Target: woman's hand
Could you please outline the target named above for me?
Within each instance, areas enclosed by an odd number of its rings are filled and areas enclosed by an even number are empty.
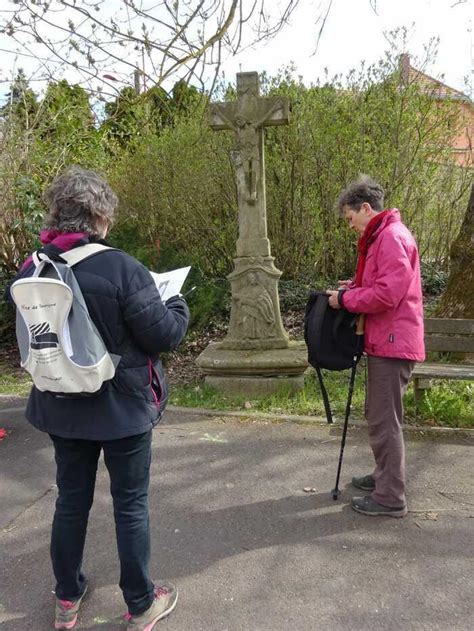
[[[338,285],[339,289],[348,289],[352,283],[353,282],[352,279],[347,279],[349,280],[340,280],[338,281]]]
[[[329,305],[334,309],[340,309],[341,307],[339,303],[338,296],[338,291],[336,290],[327,290],[326,292],[329,296]]]

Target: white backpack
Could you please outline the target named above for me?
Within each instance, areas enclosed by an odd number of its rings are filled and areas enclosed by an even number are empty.
[[[11,294],[16,306],[16,332],[21,358],[21,366],[29,372],[37,389],[54,393],[75,394],[97,392],[105,381],[112,379],[120,357],[110,355],[90,316],[82,293],[72,268],[75,264],[109,247],[99,244],[88,244],[60,254],[67,263],[55,262],[43,253],[33,253],[35,269],[33,276],[15,281],[11,287]]]

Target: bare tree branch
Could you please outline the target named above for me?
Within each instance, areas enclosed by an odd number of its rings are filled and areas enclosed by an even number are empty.
[[[377,7],[377,0],[370,0],[370,5],[375,14],[378,16]]]
[[[160,69],[160,74],[163,74],[164,63],[169,52],[173,46],[180,38],[184,36],[186,28],[189,28],[190,24],[195,20],[199,13],[205,1],[200,1],[195,9],[181,27],[177,28],[176,33],[169,43],[164,51],[163,56],[163,60]]]
[[[50,59],[74,68],[84,80],[102,80],[105,74],[115,77],[130,76],[138,69],[147,84],[160,85],[171,80],[195,81],[201,84],[214,85],[225,53],[235,54],[244,49],[277,34],[288,22],[291,15],[305,0],[283,0],[278,5],[272,0],[122,0],[118,3],[114,0],[14,0],[10,8],[0,11],[0,32],[17,40],[21,46],[30,46],[32,51],[38,51],[38,58],[50,55]]]
[[[317,26],[319,22],[321,25],[317,34],[315,50],[313,51],[313,57],[317,52],[322,34],[324,30],[327,20],[333,4],[333,0],[329,0],[326,12],[323,17],[319,16],[315,26]]]
[[[229,13],[223,25],[219,27],[219,28],[199,50],[195,52],[191,52],[181,60],[172,65],[169,69],[163,76],[164,79],[174,72],[179,65],[184,65],[189,61],[203,56],[206,51],[216,43],[222,39],[228,30],[234,19],[238,0],[232,0],[232,4],[230,8]]]

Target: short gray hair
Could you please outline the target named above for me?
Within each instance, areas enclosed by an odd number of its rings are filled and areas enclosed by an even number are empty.
[[[118,203],[118,198],[106,181],[93,171],[74,166],[54,179],[52,183],[45,191],[44,196],[49,212],[45,219],[45,227],[56,229],[60,232],[86,232],[96,237],[101,230],[104,219],[110,224],[113,222],[114,213]]]
[[[337,208],[340,214],[343,214],[344,207],[347,206],[358,212],[364,202],[369,203],[374,211],[379,212],[383,210],[384,198],[384,191],[381,185],[368,175],[361,174],[358,179],[347,186],[341,193],[337,202]]]

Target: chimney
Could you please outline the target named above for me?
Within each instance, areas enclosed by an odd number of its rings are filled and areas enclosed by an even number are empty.
[[[135,91],[138,96],[141,92],[140,85],[141,72],[137,67],[134,71],[134,85]]]
[[[401,81],[405,85],[409,84],[410,72],[410,55],[407,53],[402,53],[399,58],[399,69]]]

